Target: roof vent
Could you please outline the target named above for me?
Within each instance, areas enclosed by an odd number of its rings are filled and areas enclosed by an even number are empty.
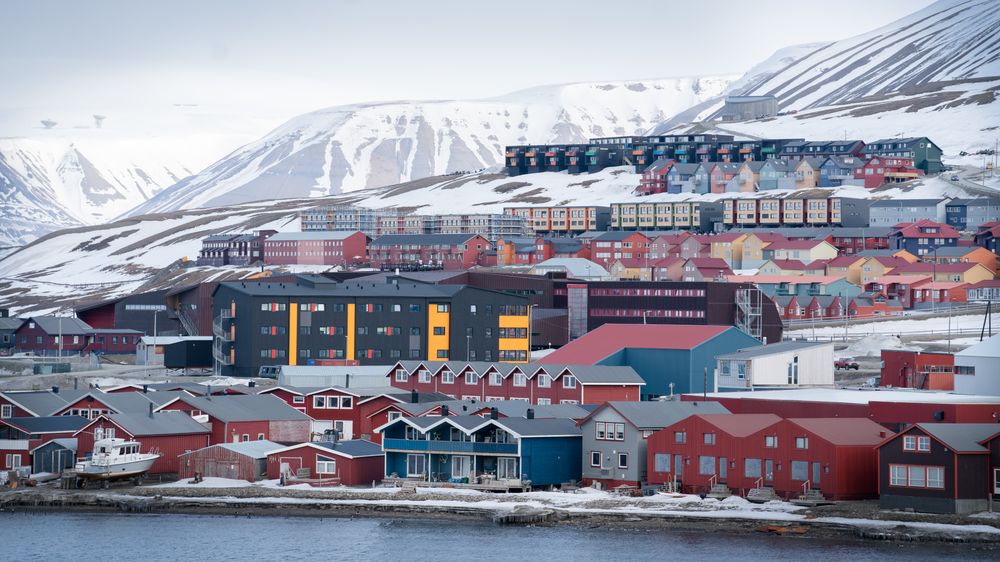
[[[51,389],[52,393],[57,394],[58,394],[60,389],[59,386],[52,386]]]

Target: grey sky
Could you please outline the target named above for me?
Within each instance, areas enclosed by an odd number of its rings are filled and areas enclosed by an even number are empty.
[[[843,0],[833,3],[730,0],[692,2],[505,0],[501,2],[450,1],[318,1],[202,0],[78,2],[37,0],[4,3],[4,30],[0,37],[0,123],[16,125],[44,114],[88,113],[185,104],[214,108],[209,114],[253,116],[261,126],[321,107],[359,101],[488,97],[544,83],[740,73],[783,46],[849,37],[878,27],[930,4],[929,0]]]

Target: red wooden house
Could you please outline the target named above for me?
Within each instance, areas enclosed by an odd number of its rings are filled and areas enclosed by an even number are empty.
[[[76,416],[48,416],[46,417],[25,417],[0,419],[0,470],[8,470],[20,467],[33,466],[32,456],[35,449],[55,439],[72,438],[74,433],[88,423],[86,419]]]
[[[438,266],[446,270],[464,270],[480,263],[492,249],[490,242],[481,236],[473,234],[397,234],[380,236],[369,244],[369,256],[372,268],[381,268],[428,266]]]
[[[195,397],[181,396],[159,407],[156,411],[182,411],[193,417],[203,420],[211,429],[211,444],[256,440],[269,440],[281,443],[289,443],[309,441],[312,433],[311,418],[287,404],[278,397],[265,394],[261,395],[238,395]]]
[[[864,187],[870,189],[888,183],[895,183],[909,181],[923,175],[923,171],[914,167],[912,158],[884,157],[875,156],[871,158],[862,167],[855,169],[855,179],[864,181]]]
[[[59,387],[53,387],[53,391],[10,391],[0,392],[0,419],[23,417],[39,417],[52,415],[67,404],[71,400],[79,396],[79,392],[59,393]]]
[[[668,189],[668,173],[675,161],[671,159],[660,158],[643,171],[639,186],[635,192],[640,195],[649,195],[659,193],[666,193]]]
[[[526,365],[496,364],[481,362],[399,362],[388,372],[394,387],[421,392],[438,392],[454,398],[469,398],[482,401],[521,400],[534,404],[598,404],[608,400],[625,401],[639,400],[643,380],[632,368],[596,365],[570,365],[560,364]]]
[[[825,239],[836,247],[842,255],[850,256],[864,251],[885,249],[889,248],[888,234],[890,229],[883,227],[842,227],[837,229]]]
[[[245,480],[251,482],[267,478],[267,455],[285,446],[266,440],[216,444],[179,455],[179,479],[190,478],[198,474],[205,478],[210,477]]]
[[[96,353],[123,354],[133,354],[143,332],[129,329],[97,329],[74,317],[36,316],[28,319],[14,333],[16,349],[41,355],[57,355],[61,350],[64,355],[70,355]]]
[[[882,349],[881,354],[882,367],[881,371],[880,386],[887,387],[910,388],[949,391],[954,389],[954,355],[950,353],[943,353]]]
[[[284,475],[292,483],[296,479],[318,480],[324,485],[370,486],[383,480],[385,469],[384,454],[380,445],[364,440],[352,440],[335,442],[327,441],[303,443],[289,446],[270,453],[267,458],[267,474],[270,479],[277,479]]]
[[[930,276],[910,275],[887,275],[876,278],[874,281],[864,284],[865,291],[873,293],[880,293],[889,298],[897,299],[904,309],[911,309],[914,305],[914,297],[917,289],[931,282]]]
[[[149,470],[150,474],[179,473],[179,455],[208,446],[210,438],[210,430],[187,414],[180,412],[153,412],[147,413],[103,414],[73,434],[78,439],[78,452],[82,457],[93,451],[95,441],[107,438],[124,438],[141,442],[141,452],[154,452],[161,455]]]
[[[782,419],[772,414],[710,414],[693,416],[667,427],[650,437],[647,461],[651,484],[677,480],[689,491],[707,491],[715,483],[725,483],[733,492],[743,495],[754,488],[770,485],[779,496],[787,498],[797,497],[810,489],[819,490],[828,499],[863,499],[877,495],[878,465],[875,447],[892,433],[866,418],[802,418]],[[683,460],[678,466],[677,455]]]

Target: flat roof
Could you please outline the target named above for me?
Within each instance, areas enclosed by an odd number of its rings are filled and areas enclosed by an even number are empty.
[[[886,402],[934,404],[1000,404],[1000,396],[972,395],[965,395],[943,392],[896,389],[877,389],[873,388],[839,389],[811,388],[780,390],[720,392],[708,393],[707,396],[713,398],[724,398],[818,402],[866,405],[872,402]],[[702,400],[703,394],[690,394],[689,396]]]

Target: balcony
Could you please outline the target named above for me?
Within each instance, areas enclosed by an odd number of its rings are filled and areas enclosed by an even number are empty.
[[[506,152],[505,155],[506,158],[515,158],[517,157],[517,153],[515,152]]]
[[[213,358],[215,362],[221,365],[228,366],[233,365],[233,361],[230,358],[229,354],[226,352],[216,343],[213,347]]]
[[[223,319],[220,318],[213,321],[213,335],[220,340],[225,342],[229,342],[233,341],[233,333],[228,329],[222,327]]]
[[[595,156],[599,153],[595,150],[592,150],[590,151],[585,152],[586,157],[587,156]]]
[[[439,453],[474,453],[483,454],[516,455],[518,451],[518,443],[494,443],[440,440],[413,440],[384,438],[383,443],[383,450],[394,450]]]
[[[762,153],[772,153],[776,152],[776,148],[774,147],[763,147],[761,150]],[[749,153],[749,149],[741,149],[741,153],[745,150]]]

